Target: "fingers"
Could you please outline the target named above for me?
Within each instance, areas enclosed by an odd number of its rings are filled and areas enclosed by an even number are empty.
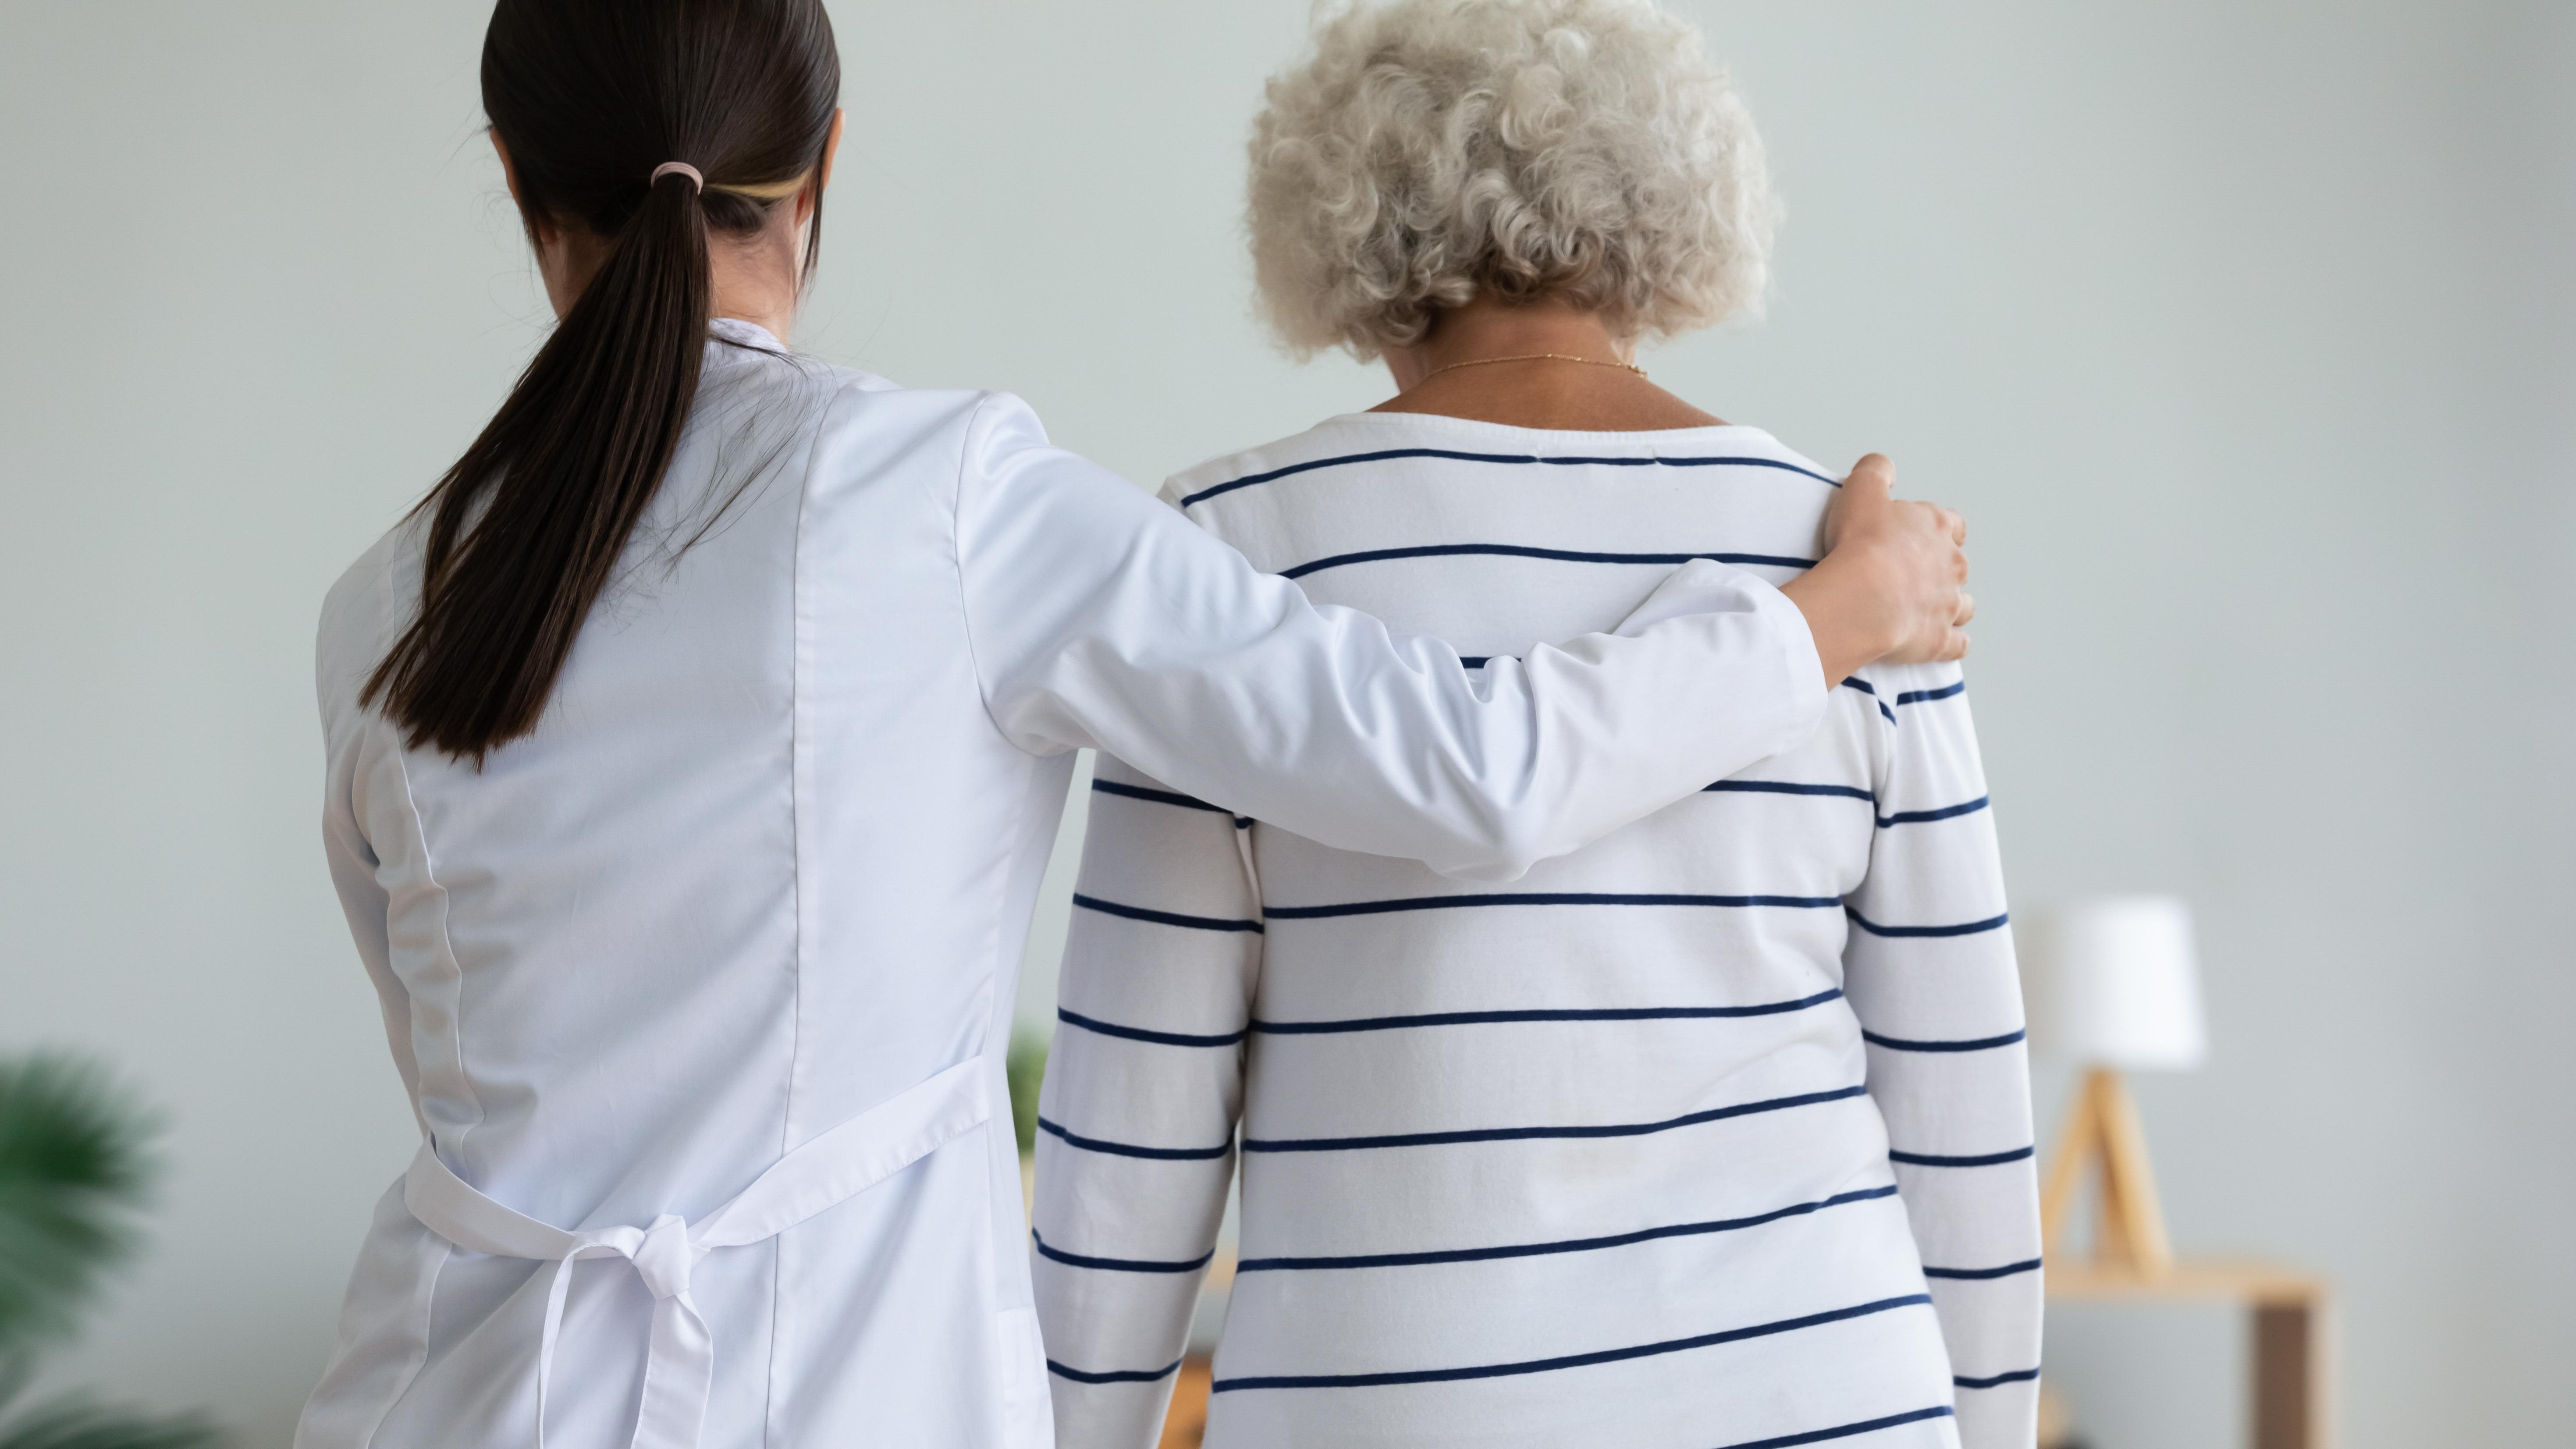
[[[1952,662],[1965,658],[1969,649],[1969,635],[1963,630],[1951,628],[1924,635],[1881,656],[1881,661],[1892,664],[1914,664]]]
[[[1951,552],[1951,573],[1956,582],[1964,584],[1969,575],[1969,567],[1963,550],[1968,532],[1964,517],[1955,511],[1939,505],[1926,503],[1919,506],[1926,510],[1938,535],[1947,539]]]
[[[1867,532],[1892,504],[1893,465],[1881,454],[1869,454],[1857,462],[1828,505],[1822,540],[1827,553],[1838,547],[1857,517],[1870,521],[1863,528]]]
[[[1854,464],[1851,473],[1844,481],[1845,489],[1874,490],[1879,496],[1892,496],[1894,473],[1892,461],[1882,454],[1872,453],[1863,457]]]
[[[1835,503],[1838,510],[1845,512],[1885,507],[1891,501],[1894,475],[1892,463],[1883,455],[1873,453],[1859,460],[1845,480]]]
[[[1902,641],[1883,658],[1900,663],[1954,662],[1966,658],[1971,644],[1965,627],[1976,618],[1976,601],[1964,588],[1971,573],[1965,551],[1967,523],[1958,511],[1927,502],[1893,499],[1894,465],[1883,455],[1873,453],[1856,462],[1828,511],[1824,542],[1829,553],[1849,546],[1851,567],[1888,591],[1885,601],[1899,613],[1892,635]]]

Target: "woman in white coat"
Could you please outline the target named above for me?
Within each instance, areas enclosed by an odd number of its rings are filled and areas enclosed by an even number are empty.
[[[299,1426],[301,1449],[438,1445],[1045,1445],[1049,1413],[999,1061],[1024,934],[1076,748],[1097,746],[1195,796],[1319,841],[1504,880],[1805,738],[1834,680],[1883,653],[1956,654],[1966,611],[1955,518],[1886,500],[1883,470],[1857,477],[1834,555],[1785,592],[1713,562],[1683,569],[1619,630],[1467,670],[1453,650],[1307,599],[1128,485],[1049,445],[1028,409],[1005,395],[907,391],[784,349],[839,131],[837,60],[820,0],[502,0],[482,60],[485,107],[562,323],[482,435],[417,511],[353,566],[326,603],[319,646],[328,854],[424,1143],[380,1206],[349,1287],[336,1353]]]

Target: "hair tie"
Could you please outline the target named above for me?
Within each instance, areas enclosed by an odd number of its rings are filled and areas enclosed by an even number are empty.
[[[670,174],[684,175],[692,182],[694,190],[702,193],[705,185],[703,176],[695,167],[683,162],[672,161],[661,164],[651,175],[647,185],[656,185],[661,178]]]

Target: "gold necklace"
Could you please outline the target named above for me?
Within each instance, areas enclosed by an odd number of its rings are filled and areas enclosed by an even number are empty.
[[[1548,352],[1469,360],[1446,365],[1427,372],[1416,386],[1444,372],[1466,367],[1537,360],[1553,360],[1621,368],[1643,378],[1649,376],[1645,370],[1631,363]]]

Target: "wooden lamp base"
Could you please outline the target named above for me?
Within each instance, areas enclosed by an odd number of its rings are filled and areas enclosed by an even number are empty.
[[[2042,1195],[2043,1254],[2052,1269],[2069,1264],[2068,1221],[2088,1166],[2099,1162],[2098,1228],[2093,1240],[2091,1265],[2152,1281],[2171,1275],[2173,1258],[2139,1115],[2122,1076],[2113,1069],[2090,1068],[2063,1134]]]

